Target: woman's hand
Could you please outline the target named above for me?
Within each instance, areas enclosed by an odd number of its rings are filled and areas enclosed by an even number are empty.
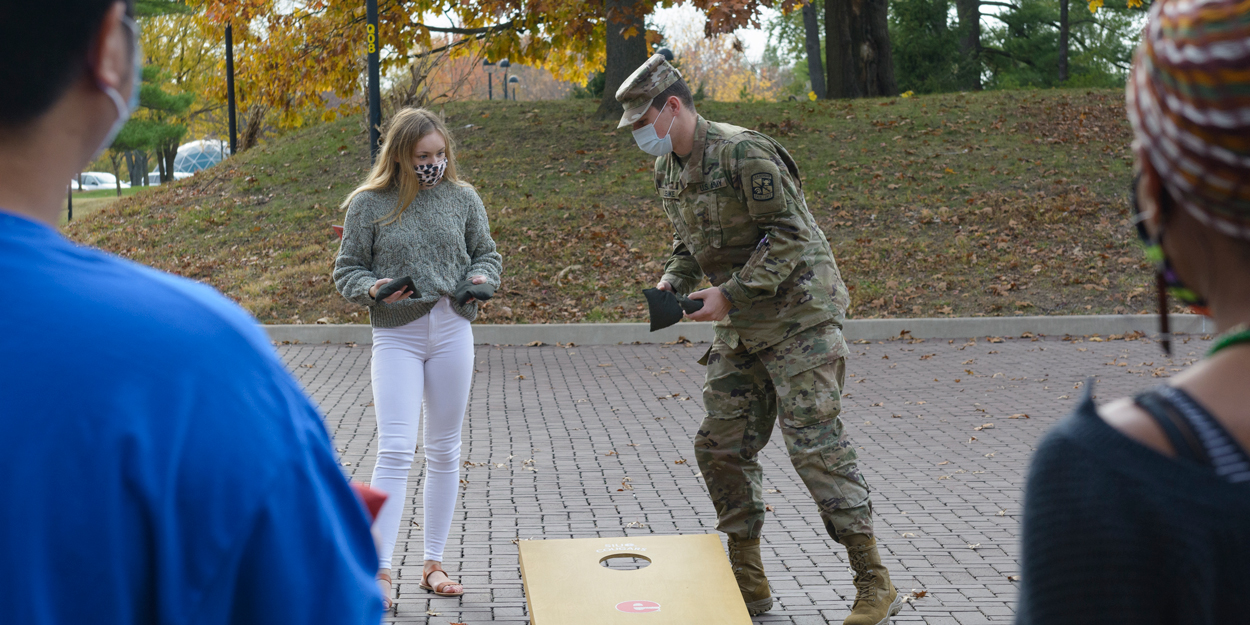
[[[409,297],[414,293],[406,286],[400,290],[384,299],[384,303],[394,303]],[[388,278],[384,278],[376,281],[374,285],[370,289],[368,294],[372,297],[376,297],[379,288],[393,280]]]
[[[471,282],[476,285],[485,283],[487,279],[483,276],[474,276],[471,278]],[[471,296],[465,303],[471,303],[477,300]]]

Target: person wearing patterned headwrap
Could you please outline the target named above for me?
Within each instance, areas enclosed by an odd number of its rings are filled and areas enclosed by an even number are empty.
[[[1246,0],[1159,0],[1152,7],[1127,87],[1127,110],[1133,129],[1136,172],[1132,190],[1139,231],[1162,284],[1183,302],[1202,308],[1221,333],[1203,360],[1156,388],[1096,407],[1092,401],[1092,384],[1075,414],[1054,428],[1039,445],[1026,486],[1022,540],[1022,580],[1017,612],[1017,624],[1082,623],[1250,623],[1243,600],[1250,575],[1250,357],[1250,3]]]

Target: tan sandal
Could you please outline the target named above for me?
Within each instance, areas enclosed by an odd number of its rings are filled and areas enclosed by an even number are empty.
[[[383,569],[378,572],[376,578],[378,582],[385,582],[386,586],[383,592],[384,606],[384,611],[388,612],[393,609],[394,603],[391,596],[393,591],[393,582],[388,569]],[[381,583],[379,587],[381,590]]]
[[[450,581],[444,582],[435,587],[430,586],[428,582],[428,576],[435,572],[441,572],[446,576],[446,572],[440,566],[436,565],[428,572],[423,572],[422,582],[418,586],[425,590],[432,592],[438,596],[447,597],[458,597],[464,595],[463,585],[457,582]],[[460,592],[444,592],[444,589],[449,586],[461,586]]]

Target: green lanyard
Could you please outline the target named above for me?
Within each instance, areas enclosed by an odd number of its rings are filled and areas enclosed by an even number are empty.
[[[1208,358],[1219,351],[1234,345],[1245,343],[1250,343],[1250,328],[1245,324],[1240,324],[1216,339],[1214,343],[1207,353]]]

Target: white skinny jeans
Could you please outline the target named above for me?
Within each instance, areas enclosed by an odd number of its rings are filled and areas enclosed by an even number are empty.
[[[370,485],[387,493],[388,497],[375,523],[380,541],[379,568],[389,570],[403,512],[406,507],[408,474],[415,455],[423,405],[426,417],[425,435],[426,482],[423,495],[424,519],[424,559],[441,561],[458,496],[462,423],[466,410],[473,371],[474,353],[470,322],[452,310],[447,298],[442,298],[427,315],[398,328],[373,328],[371,375],[379,437],[377,459]]]

